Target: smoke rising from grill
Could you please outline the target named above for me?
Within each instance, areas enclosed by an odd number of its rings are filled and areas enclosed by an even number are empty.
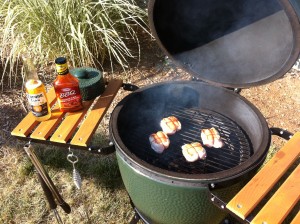
[[[175,62],[202,80],[229,87],[242,87],[260,84],[279,77],[273,74],[282,75],[284,70],[288,68],[285,63],[295,56],[294,49],[295,42],[293,33],[298,27],[290,21],[297,18],[288,17],[283,7],[287,7],[286,3],[273,0],[253,0],[249,1],[231,0],[226,1],[216,0],[157,0],[150,11],[153,21],[152,27],[160,45]],[[237,100],[236,95],[230,91],[223,88],[217,88],[205,83],[187,82],[173,84],[167,83],[154,85],[141,91],[137,91],[129,96],[126,104],[122,105],[118,119],[119,133],[124,142],[124,148],[128,147],[134,155],[149,163],[156,162],[158,155],[154,154],[153,161],[141,150],[149,148],[148,135],[160,130],[159,121],[164,117],[170,116],[173,111],[186,111],[194,109],[200,113],[218,113],[222,110],[222,115],[238,124],[243,132],[248,135],[250,140],[249,145],[253,146],[254,154],[251,158],[256,156],[255,150],[260,147],[261,139],[257,139],[257,131],[262,129],[260,122],[249,110],[244,108],[244,100]],[[186,135],[179,134],[178,146],[193,140]],[[196,123],[201,125],[197,129],[213,127],[211,122],[203,121],[199,122],[196,118]],[[183,119],[183,125],[182,134],[184,131],[184,125],[194,118],[187,116],[178,119]],[[230,140],[235,132],[223,130],[223,134]],[[242,149],[239,145],[226,144],[229,150]],[[225,123],[221,122],[215,127],[219,130],[223,128]],[[137,142],[143,143],[136,147]],[[176,146],[173,150],[177,150]]]
[[[117,131],[124,144],[122,148],[129,150],[131,154],[151,166],[169,171],[176,172],[171,175],[191,174],[195,175],[218,172],[233,168],[245,162],[260,148],[261,140],[264,136],[257,133],[263,130],[263,121],[259,120],[254,108],[252,108],[238,95],[224,88],[220,88],[201,82],[182,81],[180,82],[170,82],[155,84],[146,88],[140,89],[126,97],[114,112],[112,120],[114,124],[115,114],[118,113],[117,122]],[[221,149],[211,149],[207,150],[207,159],[196,163],[187,163],[181,152],[181,146],[185,144],[197,141],[200,142],[200,133],[203,128],[210,128],[215,127],[220,133],[225,144]],[[168,116],[176,116],[182,125],[182,129],[169,137],[171,142],[169,147],[161,154],[154,152],[151,148],[149,141],[149,137],[151,134],[161,130],[160,123],[161,119]]]
[[[220,83],[224,86],[237,87],[251,86],[254,83],[262,82],[275,76],[281,71],[282,67],[290,56],[293,48],[293,31],[288,18],[278,1],[262,0],[243,1],[237,0],[221,1],[223,0],[179,0],[175,1],[169,0],[160,0],[155,3],[153,14],[154,24],[158,37],[168,54],[176,63],[184,68],[191,73],[198,76],[205,81],[216,83]]]

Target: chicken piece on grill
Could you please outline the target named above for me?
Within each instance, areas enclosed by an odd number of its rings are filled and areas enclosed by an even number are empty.
[[[206,151],[199,142],[194,142],[192,143],[183,145],[181,148],[182,148],[182,151],[183,155],[188,162],[194,162],[199,159],[205,159],[207,155],[206,152]]]
[[[154,151],[158,153],[162,153],[165,149],[169,147],[170,143],[170,141],[168,137],[164,132],[160,131],[156,132],[158,133],[154,133],[150,135],[149,139],[151,146],[151,147]]]
[[[202,129],[201,132],[201,138],[204,145],[209,147],[213,147],[214,143],[214,138],[211,132],[210,133],[210,129]]]
[[[165,132],[167,134],[171,135],[173,134],[177,131],[181,130],[181,124],[179,120],[174,116],[170,116],[166,118],[161,119],[160,125],[164,133]]]
[[[219,148],[223,147],[224,144],[222,140],[218,131],[213,127],[214,128],[207,129],[203,129],[201,132],[201,137],[203,144],[209,147]]]

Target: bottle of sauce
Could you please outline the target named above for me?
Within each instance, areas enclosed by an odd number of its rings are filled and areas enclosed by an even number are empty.
[[[55,60],[57,76],[53,83],[57,98],[57,101],[62,112],[71,112],[79,110],[83,108],[82,103],[82,98],[80,94],[79,83],[78,79],[73,76],[69,73],[69,71],[66,58],[62,57],[60,57]]]
[[[37,121],[43,121],[49,119],[51,116],[51,109],[47,99],[46,90],[44,85],[41,80],[38,79],[38,77],[37,72],[32,59],[29,57],[25,58],[23,58],[23,59],[25,66],[25,74],[26,78],[25,89],[28,101],[28,105],[30,110],[35,117]]]

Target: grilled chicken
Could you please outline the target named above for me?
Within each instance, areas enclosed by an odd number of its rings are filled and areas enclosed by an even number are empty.
[[[179,120],[174,116],[170,116],[166,118],[161,119],[160,125],[164,133],[165,132],[167,134],[171,135],[173,134],[177,131],[181,130],[181,124]]]
[[[194,142],[192,143],[183,145],[181,148],[182,148],[182,152],[185,158],[188,162],[193,162],[199,159],[205,159],[206,157],[206,152],[205,150],[199,142]]]
[[[170,141],[168,137],[164,132],[160,131],[156,132],[158,133],[154,133],[150,135],[149,139],[151,146],[151,147],[154,151],[158,153],[162,153],[165,149],[169,147]]]
[[[214,128],[209,128],[211,129],[203,129],[201,132],[201,137],[203,144],[209,147],[219,148],[223,147],[224,144],[221,139],[219,132]]]

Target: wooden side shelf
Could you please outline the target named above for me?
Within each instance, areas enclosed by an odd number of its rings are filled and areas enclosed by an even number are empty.
[[[258,205],[286,172],[299,159],[300,153],[300,134],[298,131],[273,157],[246,185],[225,207],[244,220],[245,220],[254,209]],[[272,196],[251,221],[250,223],[257,224],[262,224],[281,223],[298,202],[300,198],[300,165],[296,163],[296,168],[291,172],[286,180],[281,184],[279,188]],[[300,216],[299,212],[294,219],[293,223],[299,223]]]
[[[36,121],[31,112],[27,114],[24,118],[14,129],[11,133],[11,135],[29,140],[36,140],[40,142],[51,143],[60,143],[64,144],[69,143],[74,146],[87,147],[94,133],[120,88],[123,84],[122,80],[118,80],[116,79],[109,82],[104,92],[96,101],[92,100],[83,102],[84,108],[80,111],[68,113],[60,112],[58,105],[54,105],[56,102],[55,90],[52,88],[47,94],[50,105],[53,106],[51,118],[46,121],[40,122]],[[92,104],[94,107],[90,108]]]

